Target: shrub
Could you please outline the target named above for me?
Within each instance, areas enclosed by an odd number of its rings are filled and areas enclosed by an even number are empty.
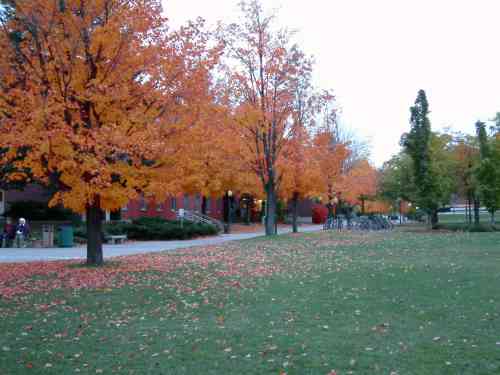
[[[408,219],[414,221],[423,222],[426,220],[427,214],[422,210],[415,210],[413,207],[408,213],[407,215]]]
[[[281,200],[278,200],[276,206],[276,213],[277,221],[280,222],[285,222],[287,207],[285,203]]]
[[[163,240],[186,239],[202,236],[214,235],[218,233],[217,227],[209,224],[195,223],[184,221],[182,227],[180,221],[170,221],[160,218],[140,218],[134,220],[130,223],[125,222],[105,224],[103,228],[104,236],[111,235],[117,235],[126,234],[129,239],[142,240]],[[86,238],[87,236],[85,227],[79,227],[75,229],[75,236],[81,238]]]
[[[321,205],[314,205],[312,209],[312,222],[315,224],[320,224],[325,223],[328,216],[328,210],[325,206]]]

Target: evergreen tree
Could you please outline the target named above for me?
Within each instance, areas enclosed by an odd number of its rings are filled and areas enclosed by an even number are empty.
[[[441,150],[433,150],[431,146],[433,138],[430,121],[428,117],[429,113],[429,107],[425,91],[420,89],[414,106],[410,107],[411,115],[411,128],[410,132],[403,136],[402,143],[406,152],[412,159],[414,179],[416,186],[416,203],[430,216],[432,228],[436,228],[438,223],[438,210],[442,204],[448,203],[451,195],[451,184],[441,182],[449,180],[448,176],[449,172],[444,168],[441,160],[436,160],[437,155],[442,154]],[[440,146],[442,149],[445,145]]]

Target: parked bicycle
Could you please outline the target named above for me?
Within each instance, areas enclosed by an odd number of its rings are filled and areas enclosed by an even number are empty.
[[[386,218],[380,215],[364,216],[352,218],[339,215],[338,219],[331,218],[324,224],[324,229],[334,229],[343,230],[345,221],[347,230],[358,231],[368,231],[391,230],[394,228],[393,224]]]

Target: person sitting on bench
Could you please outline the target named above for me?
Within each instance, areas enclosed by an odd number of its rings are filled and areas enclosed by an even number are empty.
[[[15,237],[15,241],[16,247],[26,247],[26,239],[28,238],[30,230],[29,231],[29,226],[25,219],[20,217],[18,225],[16,227]]]
[[[12,222],[10,217],[8,217],[7,216],[5,225],[3,229],[3,233],[0,234],[0,242],[2,247],[7,247],[11,246],[12,243],[15,238],[15,231],[16,227]]]

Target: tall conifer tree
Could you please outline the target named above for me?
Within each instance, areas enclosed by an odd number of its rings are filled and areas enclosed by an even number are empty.
[[[425,91],[420,89],[414,106],[410,107],[411,115],[411,131],[403,137],[403,143],[405,150],[412,159],[417,192],[416,196],[418,205],[428,213],[431,219],[431,223],[433,228],[437,227],[438,219],[438,209],[440,205],[440,192],[437,176],[434,172],[432,166],[433,161],[431,155],[431,140],[432,134],[430,121],[428,117],[429,113],[429,107]]]

